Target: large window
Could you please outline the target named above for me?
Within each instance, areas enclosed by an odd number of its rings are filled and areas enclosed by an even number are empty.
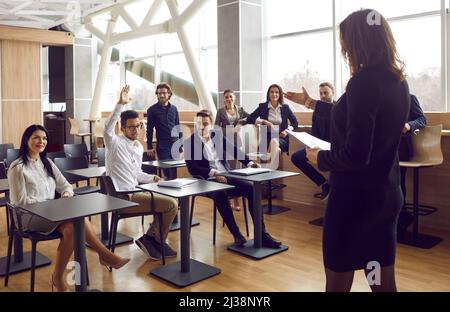
[[[342,62],[339,43],[333,46],[333,36],[338,37],[338,24],[350,13],[362,8],[372,8],[377,10],[387,18],[393,31],[399,51],[407,66],[406,70],[411,92],[417,95],[425,111],[447,111],[444,86],[445,78],[442,74],[443,61],[442,21],[446,14],[441,10],[442,0],[421,0],[403,1],[381,0],[325,0],[317,1],[295,0],[265,0],[265,15],[267,34],[267,82],[277,82],[287,89],[298,90],[303,84],[312,95],[317,97],[319,81],[330,81],[336,84],[338,96],[343,93],[349,78],[348,66]],[[333,28],[333,18],[337,23]]]
[[[176,33],[169,33],[126,41],[116,47],[120,54],[120,62],[115,66],[123,71],[128,68],[125,73],[119,71],[115,73],[119,82],[121,76],[125,78],[125,82],[131,85],[131,90],[133,101],[132,105],[134,109],[143,110],[155,102],[154,88],[159,82],[166,81],[173,85],[175,94],[170,101],[176,104],[179,110],[198,110],[198,103],[192,103],[194,83],[178,37]],[[208,1],[200,12],[186,24],[186,34],[200,66],[201,73],[205,79],[210,91],[216,94],[218,89],[217,38],[217,1]],[[124,8],[139,26],[154,1],[146,0],[129,3]],[[151,24],[155,24],[167,21],[171,16],[167,6],[163,1]],[[101,15],[93,20],[104,32],[108,19],[107,15]],[[128,31],[129,27],[120,17],[116,24],[116,32]],[[194,0],[177,0],[180,14],[191,4]],[[108,89],[107,94],[108,100],[102,103],[102,110],[110,110],[112,106],[106,109],[107,105],[113,105],[111,99],[114,92]],[[113,86],[119,88],[120,83],[114,82]],[[112,79],[112,74],[108,73],[108,79]],[[125,66],[119,66],[121,61]]]

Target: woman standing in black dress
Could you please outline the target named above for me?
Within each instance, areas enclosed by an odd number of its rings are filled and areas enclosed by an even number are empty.
[[[403,201],[400,185],[398,157],[397,152],[403,128],[408,116],[410,101],[409,91],[404,72],[404,64],[398,56],[395,41],[387,21],[378,12],[371,10],[361,10],[350,15],[340,25],[340,38],[343,56],[349,64],[351,75],[346,92],[332,109],[331,132],[331,151],[308,149],[307,156],[309,161],[317,164],[320,171],[331,171],[330,184],[331,188],[325,216],[323,239],[323,253],[327,284],[326,291],[350,291],[355,270],[364,269],[372,291],[396,291],[395,275],[396,227],[398,217]],[[288,97],[293,99],[304,96],[302,93],[288,93]]]

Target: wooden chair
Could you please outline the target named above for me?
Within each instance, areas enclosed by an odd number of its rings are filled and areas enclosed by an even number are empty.
[[[85,137],[87,136],[91,137],[91,133],[87,132],[80,132],[80,123],[74,118],[68,117],[71,126],[70,133],[70,134],[81,138],[82,143],[85,144]]]
[[[410,161],[401,161],[399,166],[413,169],[413,203],[405,205],[408,210],[412,210],[412,214],[414,219],[412,233],[408,232],[398,238],[399,242],[417,247],[429,249],[442,241],[442,238],[419,233],[419,216],[426,216],[438,211],[435,207],[420,205],[419,196],[419,173],[420,169],[428,168],[443,164],[443,156],[441,148],[441,140],[442,124],[435,126],[428,126],[420,130],[412,139],[414,154]]]

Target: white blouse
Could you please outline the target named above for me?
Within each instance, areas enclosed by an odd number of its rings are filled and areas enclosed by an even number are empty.
[[[8,171],[8,179],[10,190],[10,200],[12,204],[18,205],[31,204],[48,200],[55,198],[55,190],[61,194],[68,192],[70,196],[73,196],[73,189],[70,183],[65,178],[53,162],[49,159],[55,179],[49,177],[40,158],[36,160],[28,158],[28,162],[26,166],[22,163],[22,159],[18,159],[11,164]]]

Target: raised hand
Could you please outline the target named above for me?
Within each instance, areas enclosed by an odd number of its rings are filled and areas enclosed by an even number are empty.
[[[303,86],[302,89],[303,92],[295,93],[297,92],[285,92],[284,94],[285,98],[294,102],[301,105],[305,105],[308,99],[310,99],[310,97],[307,91]]]
[[[117,104],[124,105],[128,104],[131,100],[128,95],[128,94],[130,87],[129,85],[125,85],[122,89],[120,93],[119,99]]]

